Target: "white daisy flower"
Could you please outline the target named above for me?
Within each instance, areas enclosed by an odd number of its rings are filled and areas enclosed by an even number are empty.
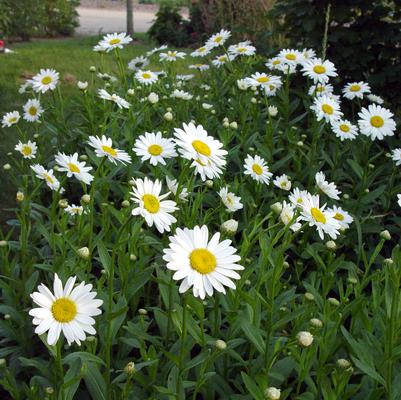
[[[98,92],[98,96],[103,99],[106,100],[114,102],[120,109],[124,108],[127,109],[130,107],[130,103],[125,100],[119,96],[115,94],[114,93],[110,95],[105,89],[99,89]]]
[[[294,218],[296,211],[296,207],[292,204],[285,201],[283,201],[281,211],[279,217],[281,221],[284,225],[288,225],[291,224],[290,229],[295,232],[300,230],[302,225],[299,221],[301,217]]]
[[[294,188],[288,198],[292,205],[296,207],[301,207],[303,203],[303,199],[309,195],[309,193],[305,190],[301,190],[298,188]]]
[[[350,224],[352,223],[354,219],[353,218],[350,214],[341,208],[334,205],[333,207],[327,209],[327,211],[334,212],[334,219],[336,219],[340,225],[340,227],[344,229],[348,229]]]
[[[317,96],[328,95],[332,94],[334,89],[332,85],[330,84],[323,84],[319,83],[315,85],[313,85],[309,88],[308,93],[311,96]]]
[[[257,87],[259,86],[266,87],[264,86],[276,85],[274,86],[279,87],[282,85],[281,78],[277,76],[269,75],[265,73],[261,73],[257,72],[250,77],[246,78],[248,85],[249,86],[253,86]]]
[[[306,49],[306,48],[302,50],[302,54],[304,58],[304,61],[307,60],[311,59],[316,58],[316,54],[315,50],[311,49]]]
[[[238,88],[243,91],[247,90],[250,86],[247,80],[248,79],[240,79],[236,81],[237,85]]]
[[[311,79],[316,83],[327,83],[331,77],[336,77],[337,75],[336,69],[333,63],[327,60],[323,60],[319,58],[315,58],[310,60],[305,60],[302,70],[304,75]]]
[[[22,143],[20,140],[18,143],[15,147],[15,151],[16,151],[20,152],[24,159],[34,159],[36,156],[37,151],[37,147],[36,142],[31,142],[29,139],[27,143]]]
[[[135,142],[133,150],[138,157],[141,157],[142,162],[149,160],[150,164],[155,166],[159,163],[166,166],[166,159],[178,156],[175,150],[175,144],[173,140],[168,138],[163,138],[161,132],[154,133],[150,133],[146,132],[145,134],[138,137]]]
[[[194,296],[203,299],[207,295],[212,297],[214,290],[226,294],[225,286],[235,290],[236,286],[231,279],[240,279],[240,275],[236,271],[245,269],[240,265],[236,263],[240,261],[240,256],[236,254],[236,249],[231,246],[231,240],[226,239],[220,242],[220,233],[215,233],[209,241],[209,229],[205,225],[201,227],[197,226],[193,229],[186,228],[182,229],[178,228],[174,236],[169,237],[170,242],[169,248],[165,249],[163,258],[167,263],[167,268],[175,272],[173,276],[173,280],[183,280],[180,285],[179,292],[183,293],[192,287]]]
[[[92,317],[102,314],[100,308],[103,303],[101,299],[95,299],[97,293],[92,291],[93,285],[82,282],[74,288],[76,277],[70,277],[67,281],[64,290],[62,283],[57,274],[54,275],[53,294],[44,284],[38,285],[38,292],[35,292],[30,295],[34,303],[40,307],[29,310],[29,314],[33,317],[33,324],[36,325],[35,333],[41,335],[47,332],[47,343],[54,346],[59,339],[61,331],[70,346],[75,341],[79,346],[86,338],[86,334],[94,335],[96,332],[93,326],[96,322]]]
[[[38,121],[40,117],[43,112],[43,110],[39,101],[40,100],[34,99],[29,99],[23,107],[24,113],[23,117],[26,121],[30,122],[34,122]]]
[[[384,100],[379,96],[372,94],[368,94],[367,96],[368,100],[374,103],[376,103],[380,105],[384,103]]]
[[[381,105],[370,104],[366,110],[366,108],[362,108],[358,115],[359,117],[358,123],[361,134],[365,135],[369,137],[373,140],[377,139],[382,140],[386,136],[393,136],[396,128],[396,124],[393,118],[393,114],[387,109],[380,106]]]
[[[246,41],[233,45],[229,46],[228,51],[228,53],[234,56],[251,56],[256,54],[256,47],[252,46],[250,41]]]
[[[10,127],[13,125],[17,124],[20,118],[20,115],[18,111],[13,111],[5,114],[2,119],[2,127]]]
[[[102,43],[102,45],[100,42],[94,46],[93,47],[93,51],[99,53],[105,53],[107,51],[108,47],[106,44]]]
[[[142,56],[132,58],[128,64],[128,69],[135,71],[140,70],[147,66],[149,64],[149,60],[146,57]]]
[[[318,121],[320,121],[323,119],[327,122],[331,122],[340,119],[343,114],[340,109],[340,104],[333,98],[326,95],[321,96],[314,98],[314,104],[310,107],[314,112]]]
[[[335,183],[326,181],[326,178],[324,173],[320,171],[320,172],[316,173],[315,176],[315,180],[316,184],[321,191],[329,197],[336,200],[339,200],[339,195],[342,192],[338,190]]]
[[[392,160],[395,161],[397,166],[401,165],[401,148],[397,148],[392,151],[391,156]]]
[[[369,94],[371,89],[368,83],[361,81],[362,82],[357,82],[349,83],[344,87],[343,92],[343,96],[348,99],[352,100],[355,98],[363,99],[363,98],[365,94]]]
[[[204,57],[210,53],[211,49],[211,48],[207,46],[203,46],[193,51],[190,55],[193,57]]]
[[[109,52],[115,49],[121,49],[125,46],[124,45],[128,44],[133,40],[130,36],[123,32],[124,33],[118,33],[106,34],[103,38],[99,43],[99,45],[105,48],[107,52]]]
[[[216,58],[212,60],[212,64],[216,67],[220,67],[227,63],[229,61],[231,61],[235,58],[231,55],[223,54],[216,57]]]
[[[212,48],[224,45],[224,43],[228,40],[231,35],[231,32],[227,30],[222,29],[217,33],[213,35],[208,39],[206,43],[206,47]]]
[[[31,166],[31,168],[39,179],[44,180],[49,188],[54,191],[59,191],[59,189],[61,194],[60,186],[60,183],[56,177],[54,176],[53,171],[52,169],[48,170],[47,170],[42,166],[38,164],[36,164]]]
[[[245,160],[244,168],[245,168],[244,174],[249,175],[258,182],[268,184],[273,174],[270,172],[268,167],[264,159],[257,155],[253,157],[248,154]]]
[[[202,72],[207,70],[211,67],[207,64],[198,63],[196,64],[192,64],[188,66],[188,68],[193,69],[195,69]]]
[[[67,155],[63,153],[59,152],[55,157],[55,161],[59,166],[59,172],[67,172],[67,177],[71,177],[73,176],[80,181],[84,182],[85,184],[89,185],[94,178],[89,172],[93,168],[90,166],[86,166],[85,162],[80,162],[78,158],[79,158],[78,153],[74,153],[73,155]]]
[[[188,81],[194,78],[195,75],[193,74],[177,74],[176,77],[177,80],[180,81]]]
[[[31,81],[33,90],[36,92],[44,93],[51,89],[51,91],[55,90],[59,80],[59,73],[52,69],[41,69],[39,73],[33,77]]]
[[[72,216],[81,215],[84,213],[84,210],[82,206],[79,206],[72,204],[70,205],[69,205],[65,208],[65,212]]]
[[[233,212],[234,212],[243,208],[243,204],[241,202],[241,197],[237,196],[233,193],[228,191],[228,187],[227,186],[225,187],[220,189],[219,193],[218,193],[221,198],[223,203],[226,207],[228,211]]]
[[[107,157],[112,163],[117,164],[117,161],[121,162],[122,164],[131,163],[131,157],[124,151],[119,149],[113,148],[112,139],[102,135],[102,137],[94,136],[89,136],[88,144],[95,149],[95,153],[97,157]]]
[[[265,66],[271,70],[276,70],[283,71],[283,67],[284,61],[279,57],[275,57],[268,59],[268,61],[269,62],[265,63]]]
[[[279,176],[274,179],[273,184],[279,188],[284,190],[287,191],[291,190],[291,182],[289,178],[286,174],[282,174],[284,175]]]
[[[340,119],[341,120],[335,120],[331,122],[331,126],[333,131],[336,135],[336,137],[340,138],[341,141],[346,140],[351,140],[355,139],[358,134],[358,128],[349,121]]]
[[[177,51],[168,51],[164,53],[160,53],[159,56],[160,61],[164,61],[173,62],[178,60],[179,59],[184,59],[186,55],[186,53]]]
[[[145,70],[140,70],[136,72],[135,77],[139,82],[140,83],[146,85],[150,85],[158,81],[158,75],[155,73],[149,70],[143,71]]]
[[[170,96],[170,97],[185,100],[191,100],[193,97],[194,96],[187,92],[186,92],[183,90],[181,90],[175,89],[171,95]]]
[[[163,50],[167,49],[169,47],[165,44],[159,47],[157,47],[151,50],[146,53],[147,57],[149,57],[154,54]]]
[[[160,195],[162,186],[161,181],[157,180],[153,182],[149,179],[145,177],[144,180],[140,179],[136,179],[131,198],[139,206],[132,210],[132,215],[141,215],[145,220],[148,226],[152,227],[154,223],[157,230],[161,233],[170,231],[170,226],[177,221],[175,217],[171,215],[174,211],[178,210],[174,201],[170,200],[163,200],[171,193],[169,192],[163,195]]]
[[[295,66],[299,64],[302,64],[305,60],[304,56],[303,55],[300,51],[292,49],[284,49],[279,52],[278,57],[282,59],[284,63]]]
[[[176,179],[170,179],[167,175],[166,178],[166,183],[169,190],[171,192],[176,196],[179,189],[178,187],[178,183]],[[179,192],[178,198],[183,201],[188,201],[187,196],[188,198],[188,193],[187,188],[183,187],[180,188],[180,194]]]

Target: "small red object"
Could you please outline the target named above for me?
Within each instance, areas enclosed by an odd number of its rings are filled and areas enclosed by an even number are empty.
[[[4,51],[5,47],[5,42],[2,40],[0,40],[0,51]]]

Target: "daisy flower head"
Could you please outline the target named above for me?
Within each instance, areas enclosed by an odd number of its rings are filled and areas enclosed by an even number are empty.
[[[128,64],[128,69],[135,71],[142,69],[148,65],[149,63],[149,59],[143,56],[139,56],[130,60],[130,61]]]
[[[331,97],[327,95],[322,95],[324,96],[315,97],[314,104],[310,107],[314,112],[318,121],[320,121],[323,119],[327,122],[331,122],[340,119],[343,114],[340,109],[340,104],[336,100]]]
[[[35,92],[39,93],[45,93],[50,90],[52,91],[55,90],[59,80],[59,73],[52,69],[41,69],[39,73],[32,78],[32,87]]]
[[[358,130],[357,126],[356,126],[349,121],[340,119],[341,120],[335,120],[331,122],[331,126],[333,131],[336,135],[336,137],[340,138],[341,141],[346,140],[351,140],[355,139],[358,134]]]
[[[243,204],[241,202],[241,198],[233,193],[228,191],[228,187],[227,186],[223,188],[218,193],[223,203],[226,207],[229,212],[234,212],[243,208]]]
[[[334,206],[327,210],[334,213],[334,217],[338,222],[341,228],[346,229],[348,229],[350,224],[352,223],[354,219],[353,218],[349,213],[341,208],[341,207]]]
[[[55,156],[55,160],[59,167],[59,171],[63,172],[67,172],[67,177],[71,177],[73,176],[78,180],[83,182],[89,186],[94,177],[88,172],[93,168],[90,166],[86,166],[86,162],[80,162],[78,158],[79,158],[78,153],[74,153],[73,155],[67,155],[60,152]]]
[[[36,156],[37,151],[37,147],[36,142],[31,142],[29,139],[27,143],[22,143],[20,140],[18,143],[15,147],[15,151],[16,151],[20,152],[24,159],[34,159]]]
[[[284,175],[279,176],[274,179],[273,184],[279,188],[284,190],[286,191],[290,191],[291,189],[291,182],[289,178],[286,174],[282,174]]]
[[[369,101],[377,104],[382,105],[384,102],[384,100],[379,96],[372,94],[368,94],[367,97]]]
[[[166,183],[168,188],[170,192],[172,192],[174,196],[176,196],[179,189],[177,180],[176,179],[172,179],[167,176],[166,177]],[[180,188],[180,194],[179,192],[178,198],[183,201],[188,201],[187,196],[188,198],[188,193],[187,188],[183,187]]]
[[[206,225],[201,226],[203,227],[196,226],[192,229],[185,228],[183,229],[178,228],[174,236],[169,237],[170,242],[168,248],[164,249],[164,254],[163,258],[167,264],[167,268],[174,271],[173,280],[182,280],[178,292],[183,293],[192,287],[194,296],[203,299],[207,296],[212,296],[215,291],[225,294],[226,292],[225,287],[236,289],[233,279],[240,279],[240,275],[235,271],[244,270],[243,266],[236,264],[241,260],[240,256],[236,254],[236,249],[231,246],[232,241],[227,239],[220,242],[220,233],[215,233],[209,241],[209,231]]]
[[[372,141],[376,139],[381,140],[386,136],[393,136],[396,128],[396,124],[393,118],[393,114],[387,109],[379,105],[371,104],[366,108],[362,108],[358,115],[359,117],[358,123],[361,134],[370,137]]]
[[[194,96],[187,92],[186,92],[183,90],[175,89],[171,95],[170,96],[170,97],[185,100],[191,100],[193,97]]]
[[[348,83],[343,89],[343,96],[348,99],[352,100],[356,98],[360,99],[364,99],[363,98],[365,94],[369,94],[371,89],[368,83],[361,81],[362,82],[358,82]]]
[[[392,151],[391,156],[392,160],[395,161],[397,166],[401,165],[401,148],[397,148]]]
[[[230,38],[231,34],[231,32],[227,30],[221,28],[220,32],[217,33],[213,35],[207,40],[206,45],[207,47],[212,48],[224,45],[225,42]]]
[[[315,176],[315,181],[318,188],[325,194],[329,197],[336,200],[339,200],[339,195],[342,192],[338,190],[337,187],[334,182],[330,182],[326,181],[326,178],[324,173],[320,171],[320,172],[316,173]]]
[[[290,224],[290,229],[295,232],[301,229],[301,223],[299,222],[300,218],[299,216],[295,218],[294,219],[296,212],[296,207],[292,204],[285,201],[283,201],[281,211],[279,217],[282,223],[286,226]]]
[[[247,90],[250,86],[247,79],[240,79],[236,81],[238,89],[239,89],[243,91]]]
[[[203,46],[193,51],[190,55],[193,57],[204,57],[210,53],[211,49],[209,46]]]
[[[184,59],[186,55],[186,53],[177,51],[168,51],[164,53],[160,53],[159,56],[160,61],[164,61],[173,62],[178,60],[179,59]]]
[[[304,48],[301,53],[304,58],[304,61],[307,60],[311,59],[316,58],[316,54],[315,50],[311,49]]]
[[[99,53],[103,53],[107,52],[108,46],[104,44],[99,42],[100,43],[96,44],[93,48],[93,51]]]
[[[244,174],[249,175],[255,180],[260,183],[269,184],[270,179],[273,175],[270,171],[264,159],[257,155],[253,157],[248,154],[245,160],[244,168],[245,168]]]
[[[43,112],[43,110],[39,101],[39,100],[35,99],[31,99],[27,101],[23,107],[24,113],[23,117],[26,121],[30,122],[34,122],[38,121],[40,117]]]
[[[162,187],[161,181],[157,180],[154,182],[145,177],[144,180],[140,179],[136,179],[131,198],[138,206],[132,210],[132,216],[141,215],[145,220],[148,226],[151,227],[155,225],[156,229],[161,233],[170,231],[170,226],[178,220],[171,214],[178,209],[175,202],[171,200],[163,200],[168,196],[170,192],[160,195]]]
[[[133,150],[138,157],[141,157],[142,162],[149,160],[150,164],[155,166],[159,163],[163,165],[167,165],[165,159],[167,159],[178,156],[175,150],[175,144],[173,140],[168,138],[163,138],[161,132],[153,133],[144,132],[146,133],[138,137],[135,142]]]
[[[188,66],[188,68],[193,69],[195,69],[201,72],[208,70],[211,67],[207,64],[198,63],[196,64],[192,64]]]
[[[194,78],[195,75],[193,74],[177,74],[176,77],[177,81],[188,81]]]
[[[112,163],[117,164],[117,161],[121,162],[122,164],[131,163],[131,158],[128,153],[122,150],[113,147],[112,139],[102,135],[101,138],[97,136],[89,136],[88,144],[95,149],[95,153],[97,157],[107,157]]]
[[[146,53],[147,57],[149,57],[154,54],[164,50],[168,48],[169,47],[165,44],[151,50]]]
[[[100,308],[103,303],[101,299],[96,299],[96,292],[92,291],[93,285],[82,282],[74,287],[76,280],[75,276],[68,279],[64,287],[57,274],[55,273],[53,285],[53,294],[49,288],[42,284],[38,286],[38,292],[34,292],[30,296],[35,304],[39,306],[30,310],[29,315],[33,317],[33,324],[36,325],[35,333],[41,335],[47,332],[47,344],[54,345],[58,340],[62,332],[69,345],[75,342],[79,345],[86,339],[86,334],[94,335],[96,332],[93,326],[96,323],[93,317],[101,314]]]
[[[303,199],[307,197],[310,194],[305,190],[301,190],[297,187],[293,189],[288,198],[292,205],[296,207],[301,207],[303,203]]]
[[[84,211],[83,207],[81,206],[79,206],[72,204],[70,205],[69,205],[65,208],[65,212],[69,214],[71,216],[82,215]]]
[[[228,51],[228,53],[234,56],[251,56],[256,54],[256,49],[253,45],[252,46],[250,41],[246,41],[233,45],[229,46]]]
[[[336,77],[337,75],[336,69],[333,63],[328,60],[323,60],[319,58],[313,58],[304,62],[302,70],[304,75],[313,80],[315,84],[318,83],[327,83],[331,77]]]
[[[146,85],[150,85],[158,81],[158,75],[155,73],[149,70],[138,70],[135,74],[135,78],[137,79],[139,83]]]
[[[248,85],[257,87],[259,86],[263,87],[271,85],[281,86],[281,78],[277,76],[269,75],[265,73],[262,73],[256,72],[248,78],[246,78]]]
[[[335,213],[333,211],[325,210],[326,205],[320,206],[319,203],[319,195],[312,195],[308,194],[303,200],[302,203],[300,219],[309,223],[309,226],[315,226],[318,232],[320,238],[323,240],[325,234],[335,240],[339,234],[340,225],[338,220],[334,218]]]
[[[110,94],[104,89],[99,89],[98,92],[98,96],[103,99],[106,100],[114,102],[120,109],[124,108],[127,109],[130,107],[130,103],[125,100],[119,96],[113,93],[114,94]]]
[[[284,49],[279,52],[278,57],[283,60],[284,63],[295,66],[299,64],[302,64],[305,60],[303,55],[300,51],[292,49]]]
[[[132,40],[132,38],[124,32],[122,33],[118,33],[106,34],[103,38],[99,43],[99,45],[100,45],[106,49],[106,52],[109,52],[115,49],[121,49],[125,46],[123,45],[129,44]]]
[[[265,66],[271,70],[274,70],[283,71],[283,69],[284,61],[279,57],[275,57],[268,59],[268,61],[269,62],[265,63]]]
[[[223,54],[216,57],[216,58],[212,60],[212,64],[216,67],[218,68],[226,64],[229,61],[231,61],[235,58],[231,55]]]
[[[334,89],[333,90],[333,86],[330,84],[323,84],[319,83],[315,85],[313,85],[309,88],[308,93],[311,96],[319,96],[332,94]]]
[[[52,169],[48,170],[47,170],[42,166],[38,164],[36,164],[31,166],[31,168],[39,179],[44,180],[49,188],[54,191],[59,191],[59,189],[61,193],[60,187],[60,183],[56,177],[54,176],[53,171]]]
[[[2,119],[2,127],[10,127],[13,125],[17,124],[20,118],[20,115],[18,111],[13,111],[5,114]]]

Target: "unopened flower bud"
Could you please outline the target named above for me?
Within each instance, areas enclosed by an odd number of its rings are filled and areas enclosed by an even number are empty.
[[[230,234],[234,234],[237,232],[238,226],[238,221],[234,220],[235,219],[231,219],[226,221],[220,226],[225,233]]]
[[[84,194],[81,198],[82,203],[87,204],[89,204],[91,200],[91,198],[89,194]]]
[[[358,280],[357,279],[353,277],[349,277],[348,280],[349,283],[352,284],[357,284],[358,282]]]
[[[68,200],[66,199],[60,199],[58,203],[59,207],[64,209],[64,208],[68,207]]]
[[[164,114],[164,119],[167,121],[172,121],[173,117],[173,114],[169,111]]]
[[[3,169],[6,171],[11,170],[11,165],[8,163],[7,163],[3,165]]]
[[[124,371],[127,375],[132,375],[136,372],[135,367],[135,366],[134,362],[130,362],[125,366]]]
[[[337,246],[335,242],[332,240],[330,240],[326,242],[326,248],[330,250],[334,250],[332,251],[336,250]]]
[[[8,243],[6,240],[0,240],[0,247],[5,247],[9,244]]]
[[[283,262],[283,266],[286,270],[287,269],[290,267],[290,264],[286,261]]]
[[[275,117],[277,115],[278,111],[277,107],[273,106],[269,106],[268,108],[268,112],[271,117]]]
[[[394,264],[394,261],[390,258],[386,258],[384,261],[385,265],[386,265],[390,266]]]
[[[273,387],[270,387],[265,390],[264,395],[267,400],[279,400],[281,396],[281,390],[277,388]]]
[[[16,201],[18,202],[22,202],[24,199],[24,193],[20,191],[19,190],[16,194]]]
[[[345,193],[344,192],[343,198],[347,200],[348,198],[349,200],[349,194]]]
[[[252,97],[251,101],[254,105],[255,104],[257,103],[257,99],[254,97]]]
[[[303,141],[298,141],[297,144],[297,146],[302,147],[304,145]]]
[[[55,394],[54,393],[54,388],[52,387],[46,387],[45,390],[46,394],[51,395]]]
[[[215,345],[217,349],[222,351],[226,349],[227,347],[227,346],[226,342],[220,339],[217,339],[215,343]]]
[[[237,122],[234,121],[229,124],[230,128],[235,129],[239,128],[238,127],[238,126]]]
[[[230,126],[230,125],[228,121],[224,121],[223,124],[224,127],[227,128]]]
[[[391,240],[391,235],[389,231],[387,230],[385,230],[380,233],[380,237],[385,240]]]
[[[77,84],[78,88],[81,90],[86,90],[88,86],[88,82],[87,81],[83,82],[82,81],[78,81]]]
[[[137,260],[137,256],[134,254],[130,254],[130,260],[132,261],[136,261]]]
[[[313,342],[314,338],[312,334],[310,332],[306,331],[301,331],[296,335],[299,345],[300,345],[304,347],[309,347]]]
[[[90,255],[90,251],[89,251],[88,247],[83,247],[77,250],[77,254],[83,259],[88,259]]]
[[[338,367],[344,369],[348,369],[351,365],[350,361],[349,361],[346,359],[340,358],[342,359],[338,359],[337,362]]]
[[[320,319],[316,318],[313,318],[309,321],[312,326],[316,328],[321,328],[323,327],[323,323]]]
[[[309,292],[306,292],[304,295],[305,299],[309,301],[314,301],[315,299],[315,298],[313,294]]]
[[[129,200],[124,200],[124,202],[123,200],[121,204],[122,206],[122,207],[126,208],[130,206],[130,204]]]
[[[87,161],[88,160],[88,156],[85,154],[83,154],[79,156],[79,159],[83,161]]]
[[[151,104],[155,104],[159,101],[159,97],[156,93],[152,92],[148,95],[148,100]]]
[[[273,212],[277,214],[277,215],[281,213],[282,209],[282,203],[278,202],[275,203],[270,206],[270,207]]]
[[[5,368],[6,366],[6,359],[2,358],[0,358],[0,368]]]
[[[92,72],[96,72],[96,67],[94,66],[90,66],[89,71]]]
[[[339,306],[340,304],[340,302],[335,298],[330,297],[329,299],[328,297],[328,301],[331,305],[335,306]]]
[[[11,318],[10,314],[5,314],[4,317],[5,320],[10,320]]]
[[[143,316],[147,315],[148,313],[146,309],[140,308],[138,311],[139,314]]]
[[[206,181],[205,183],[208,188],[212,188],[213,186],[213,181],[211,180],[206,180]]]

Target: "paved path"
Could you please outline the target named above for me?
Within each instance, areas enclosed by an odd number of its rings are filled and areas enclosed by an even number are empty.
[[[126,13],[122,10],[103,9],[78,7],[79,19],[80,25],[75,32],[79,35],[95,35],[99,33],[104,33],[121,32],[126,31]],[[155,13],[151,11],[134,10],[134,32],[147,32],[155,17]]]

